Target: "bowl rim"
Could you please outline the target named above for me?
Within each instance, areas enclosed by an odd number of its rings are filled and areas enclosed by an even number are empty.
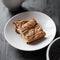
[[[12,19],[18,15],[26,13],[31,12],[41,13],[47,16],[52,19],[53,22],[55,26],[55,34],[53,38],[53,40],[56,34],[57,28],[56,30],[56,25],[52,18],[46,14],[42,12],[38,11],[27,11],[25,12],[19,13],[11,17],[6,23],[4,29],[4,36],[7,42],[13,47],[20,50],[25,51],[37,51],[35,50],[26,50],[20,49],[11,45],[8,41],[8,40],[6,36],[5,31],[7,25],[11,20]],[[47,45],[43,47],[40,49],[46,48],[44,47],[49,46]],[[50,43],[51,43],[51,42],[50,41]],[[38,50],[39,50],[39,49],[38,48]]]
[[[58,37],[52,41],[49,45],[46,52],[46,60],[50,60],[49,56],[49,52],[52,45],[54,43],[58,40],[60,39],[60,37]]]

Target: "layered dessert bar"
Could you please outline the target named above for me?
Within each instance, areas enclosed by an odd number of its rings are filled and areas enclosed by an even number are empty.
[[[44,32],[42,28],[33,17],[32,19],[28,20],[18,20],[13,22],[15,29],[14,27],[15,31],[16,33],[17,31],[17,33],[22,35],[22,36],[25,40],[27,44],[28,44],[35,41],[39,39],[39,40],[44,37],[46,33]]]

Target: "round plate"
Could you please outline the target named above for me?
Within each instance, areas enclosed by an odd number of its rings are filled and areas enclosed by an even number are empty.
[[[4,35],[9,44],[16,48],[20,50],[28,51],[32,51],[44,48],[45,47],[52,41],[55,36],[56,32],[56,28],[55,24],[51,18],[45,14],[40,12],[33,11],[30,11],[26,12],[20,13],[14,16],[10,19],[8,21],[5,26],[4,31]],[[18,20],[27,20],[32,18],[35,18],[37,22],[41,25],[43,29],[46,33],[45,37],[39,40],[34,42],[31,44],[26,44],[25,40],[23,39],[21,35],[17,34],[14,30],[13,21]]]

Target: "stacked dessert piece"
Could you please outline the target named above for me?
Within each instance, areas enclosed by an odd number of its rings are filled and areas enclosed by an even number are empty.
[[[13,22],[15,29],[16,32],[22,35],[22,36],[25,40],[27,44],[28,44],[39,39],[44,37],[45,36],[45,32],[43,30],[41,26],[39,26],[39,25],[33,17],[32,19],[28,20],[18,20]]]

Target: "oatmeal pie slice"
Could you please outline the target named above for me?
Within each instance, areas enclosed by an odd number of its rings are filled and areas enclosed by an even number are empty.
[[[22,35],[22,36],[25,40],[27,44],[28,44],[39,39],[44,37],[45,35],[45,33],[41,27],[40,25],[39,27],[39,25],[33,17],[32,19],[28,20],[18,20],[13,22],[15,29],[16,32]]]

